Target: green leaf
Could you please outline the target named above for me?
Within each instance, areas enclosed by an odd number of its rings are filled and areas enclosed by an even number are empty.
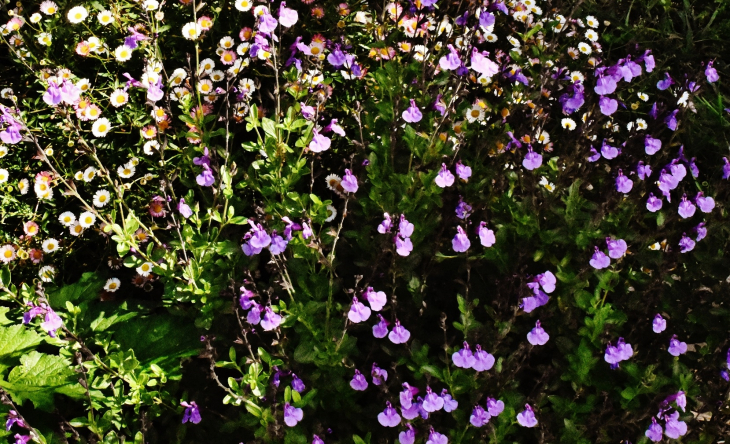
[[[9,327],[0,327],[0,359],[14,356],[22,352],[39,344],[43,341],[42,337],[34,331],[29,329],[23,325],[14,325]]]
[[[59,393],[79,400],[86,396],[86,391],[77,381],[78,376],[72,367],[70,362],[60,356],[44,354],[33,351],[21,357],[21,365],[13,368],[6,381],[0,381],[0,386],[6,389],[15,403],[20,404],[29,399],[37,408],[47,411],[52,411],[54,404],[54,394]]]

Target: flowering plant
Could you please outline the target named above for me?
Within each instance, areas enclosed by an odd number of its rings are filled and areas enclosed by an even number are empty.
[[[71,440],[89,442],[241,442],[387,442],[440,444],[482,441],[609,442],[681,438],[705,442],[728,433],[728,412],[720,393],[727,390],[729,364],[724,253],[728,233],[724,206],[730,162],[720,151],[699,146],[692,131],[711,126],[718,141],[727,135],[728,116],[722,106],[725,62],[702,48],[688,64],[673,64],[669,48],[630,41],[615,17],[593,5],[533,1],[345,3],[222,1],[46,2],[37,5],[17,3],[1,30],[13,69],[0,98],[0,182],[7,192],[2,202],[0,395],[8,416],[6,433],[18,442]],[[698,17],[709,29],[718,13]]]

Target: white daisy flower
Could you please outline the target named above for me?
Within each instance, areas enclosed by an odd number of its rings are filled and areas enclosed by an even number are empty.
[[[10,262],[16,258],[16,253],[15,248],[11,245],[7,244],[0,247],[0,261],[6,264]]]
[[[599,37],[597,32],[592,29],[590,29],[586,31],[585,36],[586,38],[592,42],[593,42],[597,41]]]
[[[585,80],[584,76],[581,72],[577,71],[573,71],[570,75],[571,80],[575,83],[583,82]]]
[[[18,183],[18,188],[19,190],[21,195],[24,195],[28,193],[29,187],[29,180],[27,179],[21,179]]]
[[[58,10],[58,6],[52,1],[45,1],[41,3],[40,8],[41,12],[47,15],[54,15]]]
[[[647,122],[643,119],[640,118],[636,120],[636,124],[637,130],[646,130],[648,127]]]
[[[224,72],[219,70],[212,70],[209,75],[210,79],[214,82],[219,82],[223,80],[224,80],[225,76]]]
[[[197,22],[191,22],[184,25],[182,29],[182,34],[184,38],[191,40],[195,40],[199,38],[202,32],[202,28]]]
[[[250,10],[252,8],[253,4],[251,0],[236,0],[235,5],[236,9],[242,12],[246,12]]]
[[[104,290],[110,292],[114,292],[118,290],[121,284],[120,280],[117,278],[111,278],[106,281],[105,287],[104,285]]]
[[[82,181],[84,176],[83,173],[83,171],[77,171],[74,175],[74,179],[77,181]]]
[[[328,216],[325,220],[325,222],[330,222],[334,220],[337,215],[337,211],[334,206],[330,205],[327,205],[326,208],[328,215]]]
[[[228,36],[222,38],[219,42],[219,46],[222,48],[227,49],[231,49],[235,43],[235,41],[232,37]]]
[[[549,182],[547,178],[544,176],[542,176],[540,182],[539,180],[539,185],[543,186],[546,189],[550,192],[552,192],[555,190],[555,186],[553,183]]]
[[[94,225],[95,221],[96,221],[96,217],[92,212],[86,211],[79,215],[79,219],[78,223],[84,228],[88,228]]]
[[[130,178],[133,176],[136,170],[135,166],[128,162],[127,164],[119,166],[117,169],[117,172],[119,176],[125,179]]]
[[[142,276],[145,277],[149,276],[153,269],[154,265],[152,262],[146,262],[136,268],[137,273]]]
[[[215,67],[215,63],[212,59],[208,58],[207,58],[200,61],[199,70],[200,73],[204,73],[206,74],[212,71]]]
[[[203,79],[198,82],[197,87],[198,91],[202,94],[209,94],[214,90],[213,85],[211,81],[207,79]]]
[[[84,227],[80,224],[77,222],[73,222],[69,227],[70,234],[74,236],[78,236],[82,234],[84,230]]]
[[[159,2],[156,0],[144,0],[143,5],[144,9],[148,11],[156,11],[159,7]]]
[[[84,182],[88,182],[87,183],[92,181],[96,175],[97,171],[95,167],[91,166],[90,166],[84,171],[83,178]]]
[[[576,125],[575,121],[569,118],[562,118],[561,123],[562,127],[571,131],[575,129]]]
[[[114,22],[114,18],[110,10],[105,10],[100,12],[97,15],[97,19],[101,25],[105,26],[110,24]]]
[[[599,25],[599,23],[597,19],[593,16],[590,16],[590,15],[586,17],[585,22],[589,27],[593,28],[597,28]]]
[[[127,92],[122,89],[117,89],[111,93],[110,97],[110,101],[111,105],[118,108],[125,105],[128,101],[129,96]]]
[[[46,46],[50,46],[52,42],[52,35],[48,33],[44,32],[42,32],[38,34],[37,40],[40,45]]]
[[[54,267],[50,265],[48,265],[41,267],[39,271],[39,275],[40,279],[44,282],[52,282],[53,278],[55,277],[56,271],[55,267]]]
[[[111,128],[110,121],[106,118],[100,118],[94,122],[92,128],[92,132],[95,137],[105,137]]]
[[[50,238],[51,239],[47,239],[42,242],[42,248],[45,253],[52,253],[58,250],[59,248],[58,242],[56,239]]]
[[[75,223],[76,219],[75,215],[71,212],[67,211],[62,213],[59,217],[59,222],[63,225],[67,227],[69,227]]]
[[[160,148],[160,143],[155,140],[150,140],[144,144],[143,149],[144,154],[148,155],[149,156],[154,155]]]
[[[118,62],[125,62],[131,59],[132,55],[133,49],[126,45],[119,45],[115,50],[115,57]]]
[[[89,79],[83,78],[76,82],[76,86],[80,89],[82,93],[87,92],[90,88],[90,83]]]
[[[110,199],[110,195],[109,191],[103,189],[96,192],[93,197],[93,205],[99,208],[101,208],[108,204]]]
[[[341,186],[341,182],[342,180],[338,175],[334,174],[329,174],[325,179],[326,184],[329,189],[337,192]]]
[[[588,55],[592,53],[592,47],[588,44],[584,42],[582,42],[578,44],[578,50],[582,53],[586,55]]]
[[[484,35],[484,39],[488,42],[493,43],[497,41],[498,40],[498,36],[492,33],[488,33]]]
[[[637,95],[639,99],[645,102],[649,100],[649,96],[646,94],[642,92],[638,92]]]
[[[72,8],[68,12],[67,17],[69,21],[73,24],[77,24],[82,22],[86,19],[88,15],[88,11],[82,6],[77,6]]]
[[[5,169],[0,168],[0,184],[6,183],[8,180],[9,176],[9,172]]]

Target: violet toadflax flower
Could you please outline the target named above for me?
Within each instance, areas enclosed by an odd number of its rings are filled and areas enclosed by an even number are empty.
[[[359,323],[365,321],[370,317],[371,313],[371,309],[359,302],[357,297],[353,297],[353,300],[350,309],[348,313],[348,318],[351,322],[355,323]]]
[[[485,247],[490,247],[494,245],[496,241],[495,234],[493,230],[487,228],[486,223],[487,222],[481,221],[477,231],[477,233],[479,236],[481,245]]]
[[[181,402],[181,406],[185,407],[184,415],[183,416],[182,423],[190,422],[194,424],[198,424],[201,420],[199,409],[195,401],[189,403],[185,401]]]
[[[461,66],[461,61],[457,52],[453,45],[449,44],[448,47],[449,53],[441,57],[439,61],[439,66],[444,70],[454,70]]]
[[[491,417],[489,413],[480,405],[476,405],[472,411],[469,421],[474,427],[481,427],[487,424]]]
[[[608,267],[610,264],[610,260],[608,256],[607,256],[595,246],[595,251],[589,263],[592,267],[599,270]]]
[[[428,441],[427,439],[426,444],[448,444],[448,438],[444,435],[434,431],[432,428],[430,431]]]
[[[416,104],[414,99],[410,99],[410,107],[405,110],[402,114],[402,118],[409,123],[415,123],[419,122],[422,118],[422,114]]]
[[[363,295],[368,302],[372,310],[376,311],[380,311],[385,305],[387,301],[386,294],[382,291],[375,292],[372,287],[368,287]]]
[[[453,174],[449,171],[445,163],[442,163],[441,169],[435,178],[435,182],[439,187],[444,188],[453,185],[455,178]]]
[[[657,423],[656,418],[652,417],[652,423],[649,427],[645,432],[645,436],[654,442],[658,442],[662,440],[663,429],[662,429],[661,425]]]
[[[472,174],[472,168],[461,163],[461,161],[457,161],[455,168],[457,176],[463,181],[466,182],[468,181]]]
[[[496,417],[500,415],[504,410],[505,406],[503,401],[488,397],[486,403],[487,409],[489,413],[492,417]]]
[[[297,408],[293,406],[288,403],[286,403],[284,407],[284,421],[287,426],[292,427],[296,426],[298,422],[302,420],[303,416],[303,412],[301,408]]]
[[[461,226],[457,226],[457,233],[452,240],[452,246],[455,252],[466,252],[470,247],[470,241],[468,237]]]
[[[646,154],[651,155],[655,154],[657,152],[661,149],[662,143],[660,139],[656,139],[648,135],[644,139],[645,146],[645,150]]]
[[[622,239],[613,240],[607,237],[607,244],[609,252],[609,256],[614,259],[618,259],[624,256],[627,250],[627,246],[626,242]]]
[[[673,335],[673,336],[670,340],[668,351],[671,355],[677,357],[687,352],[687,344],[678,340],[677,335]]]
[[[407,424],[407,430],[400,432],[398,436],[398,440],[399,444],[415,444],[415,431],[411,424]]]
[[[679,412],[675,411],[665,417],[665,430],[664,432],[666,436],[672,439],[677,439],[681,436],[684,436],[687,432],[687,426],[685,422],[678,420],[679,416]]]
[[[376,338],[383,338],[388,335],[388,328],[389,322],[384,319],[382,315],[378,314],[379,322],[372,327],[373,336]]]
[[[452,360],[453,364],[457,367],[464,368],[470,368],[475,364],[475,359],[471,350],[468,343],[464,341],[463,348],[456,352],[452,354]]]
[[[452,396],[448,393],[446,389],[443,389],[440,396],[444,403],[443,409],[447,412],[452,412],[458,408],[458,402],[452,398]]]
[[[626,193],[630,192],[633,186],[633,183],[628,177],[624,176],[621,169],[619,169],[618,175],[616,179],[615,186],[616,184],[616,190],[621,193]]]
[[[291,386],[292,390],[297,391],[295,392],[302,393],[305,389],[305,385],[301,379],[296,376],[298,375],[292,374],[292,378]]]
[[[359,370],[355,370],[355,374],[350,382],[351,388],[357,391],[363,391],[368,387],[368,383],[365,377]]]
[[[653,320],[652,325],[653,331],[656,333],[660,333],[664,331],[666,329],[667,323],[666,319],[665,319],[660,315],[662,314],[656,314]]]
[[[549,339],[549,336],[546,331],[542,328],[539,319],[536,323],[536,325],[527,335],[528,342],[534,346],[537,345],[543,345],[547,343]]]
[[[344,190],[348,192],[353,193],[357,192],[358,188],[358,183],[357,178],[353,175],[349,169],[345,169],[345,175],[341,181],[341,185]]]
[[[521,426],[530,428],[535,427],[538,423],[533,410],[529,404],[525,404],[525,410],[517,415],[517,421]]]
[[[331,145],[331,140],[327,137],[319,133],[320,132],[315,128],[313,137],[308,147],[311,152],[318,153],[325,151],[329,149]]]
[[[298,15],[297,11],[293,9],[287,8],[285,2],[281,2],[279,13],[279,22],[283,27],[289,28],[295,24],[298,20]]]
[[[715,206],[715,200],[711,197],[705,197],[700,190],[695,198],[695,201],[697,205],[703,213],[709,213],[713,210]]]
[[[394,328],[388,335],[388,337],[393,344],[399,344],[406,343],[410,337],[410,332],[401,325],[399,320],[396,319]]]
[[[646,208],[651,212],[655,212],[661,209],[663,203],[661,199],[654,196],[653,193],[650,193],[649,197],[646,204]]]
[[[706,78],[709,83],[713,83],[719,80],[719,76],[716,69],[713,66],[714,61],[710,61],[707,65],[705,71]]]
[[[381,425],[385,427],[395,427],[399,425],[401,421],[401,417],[397,412],[392,406],[390,402],[386,402],[386,407],[384,411],[378,414],[378,420]]]
[[[430,387],[427,386],[427,393],[423,401],[422,405],[423,409],[430,413],[437,411],[443,408],[444,402],[442,398],[432,391]]]
[[[530,146],[527,153],[524,158],[522,164],[526,169],[531,171],[538,168],[542,165],[542,155],[533,151],[531,146]]]
[[[487,352],[481,349],[481,345],[477,344],[476,346],[476,350],[473,356],[474,358],[474,362],[471,367],[478,372],[490,370],[493,366],[495,362],[494,356]]]
[[[273,312],[271,307],[267,306],[264,311],[264,315],[262,320],[261,320],[260,324],[265,331],[270,331],[276,329],[280,325],[282,321],[282,317],[278,314]]]
[[[618,107],[618,101],[612,98],[606,96],[602,96],[599,100],[599,106],[602,114],[607,115],[605,116],[610,116],[615,113]]]
[[[695,241],[685,235],[687,234],[683,232],[683,236],[680,240],[678,244],[680,247],[680,251],[681,253],[685,253],[691,251],[695,246]]]
[[[686,194],[683,196],[678,209],[678,214],[683,218],[687,218],[691,217],[695,214],[696,208],[692,202],[688,200]]]

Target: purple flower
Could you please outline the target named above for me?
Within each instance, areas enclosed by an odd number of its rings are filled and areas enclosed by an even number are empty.
[[[542,291],[537,288],[533,288],[534,296],[527,297],[523,299],[521,306],[526,313],[529,313],[533,311],[537,308],[542,306],[548,303],[549,299],[548,295]],[[530,286],[530,284],[527,285]]]
[[[470,245],[470,241],[466,234],[461,226],[457,226],[457,233],[452,240],[452,247],[455,252],[465,252],[469,249]]]
[[[364,293],[365,299],[369,302],[371,309],[375,311],[379,311],[383,308],[387,301],[387,298],[385,293],[381,291],[375,292],[372,287],[368,287]]]
[[[679,391],[675,396],[675,401],[678,407],[682,409],[683,412],[686,411],[686,404],[687,400],[686,399],[686,395],[684,391]]]
[[[695,214],[696,208],[692,202],[688,200],[685,193],[682,198],[682,200],[679,205],[678,211],[679,215],[683,218],[687,218],[691,217]]]
[[[452,360],[453,364],[457,367],[464,368],[471,368],[474,364],[476,362],[473,354],[467,342],[464,342],[461,350],[452,354]]]
[[[302,115],[305,119],[310,120],[314,120],[315,116],[316,116],[316,112],[313,106],[305,105],[304,103],[300,102],[300,106]]]
[[[162,78],[158,77],[157,81],[154,83],[150,83],[147,89],[147,99],[153,103],[156,103],[164,97],[164,92],[162,88]]]
[[[404,419],[410,420],[414,419],[421,415],[426,419],[429,413],[422,409],[422,398],[418,396],[418,400],[412,403],[410,407],[401,409],[401,413]]]
[[[665,77],[656,84],[657,88],[662,91],[668,89],[674,82],[669,74],[670,73],[665,73]]]
[[[288,243],[283,237],[276,235],[276,230],[274,230],[272,234],[272,240],[269,246],[269,250],[271,254],[276,255],[280,254],[284,252],[286,248]]]
[[[585,102],[584,95],[584,88],[582,84],[574,84],[568,87],[568,91],[572,92],[572,96],[567,93],[562,94],[559,99],[562,106],[562,111],[564,115],[569,115],[581,108]]]
[[[625,241],[621,239],[613,240],[607,237],[607,244],[609,252],[609,256],[614,259],[618,259],[624,256],[627,250],[627,245]]]
[[[706,213],[710,213],[714,209],[715,205],[715,200],[711,197],[704,197],[703,192],[699,191],[696,197],[695,201],[702,212]]]
[[[271,34],[274,30],[275,32],[278,22],[276,19],[267,12],[264,12],[260,17],[259,24],[259,28],[258,26],[259,31],[265,34]]]
[[[688,252],[694,249],[695,243],[692,239],[686,236],[686,233],[684,233],[683,236],[679,242],[678,246],[679,245],[681,249],[679,252],[684,253]]]
[[[526,169],[531,171],[538,168],[542,165],[542,155],[535,153],[532,149],[532,147],[528,147],[528,151],[523,160],[522,164]]]
[[[723,169],[723,179],[727,179],[730,178],[730,162],[727,157],[723,157],[724,162]]]
[[[424,410],[430,413],[440,410],[444,404],[444,400],[439,396],[436,393],[432,392],[431,388],[427,386],[427,393],[422,404]]]
[[[368,384],[366,379],[359,370],[355,370],[355,374],[350,382],[350,386],[357,391],[363,391],[367,388]]]
[[[401,215],[398,230],[398,234],[403,237],[409,237],[413,234],[414,230],[414,224],[410,223],[405,217],[405,215]]]
[[[456,50],[450,43],[448,46],[449,53],[446,55],[441,57],[439,61],[439,65],[441,69],[449,71],[454,70],[461,66],[461,63],[458,52]]]
[[[338,123],[338,119],[331,119],[330,124],[329,124],[324,128],[323,132],[330,132],[330,131],[341,136],[341,137],[345,137],[346,134],[344,130]]]
[[[530,428],[536,426],[538,423],[533,410],[529,404],[525,404],[525,410],[517,415],[517,421],[521,426]]]
[[[196,181],[198,185],[207,187],[211,186],[215,183],[215,179],[212,173],[211,169],[207,164],[203,164],[203,171],[196,177]]]
[[[614,99],[606,96],[602,96],[599,100],[599,106],[601,111],[603,115],[609,116],[616,112],[618,106],[618,102]]]
[[[201,420],[199,409],[195,401],[189,403],[184,401],[181,402],[181,406],[185,407],[184,415],[183,416],[182,423],[190,422],[194,424],[198,424]]]
[[[420,121],[423,117],[421,112],[417,106],[414,99],[410,99],[410,107],[405,110],[402,114],[402,118],[409,123],[416,123]]]
[[[494,232],[486,227],[486,222],[482,221],[479,226],[477,232],[479,236],[481,244],[485,247],[490,247],[494,245],[496,241]]]
[[[713,83],[719,80],[719,76],[716,69],[713,66],[714,61],[710,61],[707,65],[705,71],[706,78],[709,83]]]
[[[26,444],[32,439],[32,435],[26,435],[14,434],[15,444]]]
[[[536,325],[527,335],[528,342],[534,346],[537,345],[543,345],[547,343],[549,339],[549,336],[541,326],[539,319],[536,323]]]
[[[655,333],[660,333],[664,331],[666,329],[667,323],[666,319],[665,319],[660,315],[662,314],[656,314],[653,320],[652,326]]]
[[[460,195],[460,199],[455,210],[456,216],[462,220],[468,218],[471,214],[472,208],[468,203],[464,202]]]
[[[426,444],[448,444],[448,438],[444,435],[434,431],[435,430],[431,429],[430,432],[428,440],[427,439]]]
[[[705,238],[707,234],[707,229],[705,226],[705,222],[701,222],[696,228],[695,226],[695,230],[697,234],[696,239],[696,241],[699,241]]]
[[[631,345],[624,342],[624,338],[619,338],[615,347],[610,342],[607,346],[604,356],[604,360],[611,365],[612,370],[618,368],[620,362],[628,359],[633,356],[633,349]]]
[[[286,3],[281,1],[281,5],[279,11],[279,21],[283,27],[289,28],[295,24],[298,20],[298,15],[297,11],[286,7]]]
[[[384,338],[388,333],[388,328],[389,322],[384,319],[382,315],[378,314],[379,322],[372,327],[373,335],[376,338]]]
[[[666,436],[673,439],[677,439],[681,436],[684,436],[687,432],[687,424],[683,421],[678,421],[679,416],[679,412],[676,411],[671,414],[665,417],[665,430],[664,432]]]
[[[255,325],[259,324],[261,320],[261,305],[255,302],[253,302],[250,310],[247,315],[247,320],[250,324]]]
[[[345,177],[341,180],[341,185],[345,191],[352,193],[357,192],[358,188],[358,183],[357,178],[353,175],[349,169],[345,169]]]
[[[296,376],[298,375],[292,374],[292,378],[291,386],[292,390],[297,391],[295,392],[302,393],[305,389],[305,385],[301,379]]]
[[[407,424],[407,430],[400,432],[398,436],[398,440],[400,444],[415,444],[415,432],[411,424]]]
[[[655,102],[650,110],[648,114],[652,119],[656,119],[658,115],[658,106],[656,102]]]
[[[199,166],[206,165],[210,166],[211,161],[210,160],[209,151],[207,147],[204,150],[203,156],[199,157],[194,157],[193,162],[194,164]]]
[[[645,144],[645,150],[646,154],[651,155],[655,154],[657,152],[661,149],[662,143],[660,139],[656,139],[648,135],[647,135],[644,142]]]
[[[500,415],[504,410],[505,406],[503,401],[494,399],[495,398],[488,397],[487,400],[486,405],[489,413],[492,417],[496,417]]]
[[[608,144],[604,138],[603,146],[602,144],[601,150],[601,154],[605,159],[610,160],[616,158],[621,152],[621,150],[615,147],[608,145]]]
[[[254,302],[250,298],[255,294],[249,290],[244,287],[241,287],[240,290],[242,293],[239,299],[239,303],[242,309],[246,310],[250,309]]]
[[[390,341],[395,344],[401,344],[407,342],[410,337],[410,332],[401,325],[399,320],[396,318],[394,329],[387,335]]]
[[[418,388],[412,387],[407,383],[403,383],[403,391],[400,392],[399,397],[400,402],[402,408],[407,409],[411,407],[413,403],[413,396],[418,393]]]
[[[729,372],[725,370],[721,370],[720,373],[720,375],[725,381],[730,382],[730,373],[727,373]]]
[[[665,118],[665,122],[667,126],[670,130],[675,131],[677,128],[677,121],[676,117],[679,111],[678,109],[677,109],[672,112]]]
[[[372,310],[357,300],[357,297],[353,297],[352,304],[348,313],[348,318],[351,322],[355,323],[359,323],[364,321],[369,318]]]
[[[621,169],[619,169],[618,175],[615,182],[616,190],[621,193],[626,193],[630,192],[633,186],[633,183],[628,177],[624,176]]]
[[[637,166],[637,174],[640,180],[644,180],[651,175],[652,170],[650,165],[646,165],[641,161],[640,161]]]
[[[250,240],[251,245],[255,248],[264,248],[268,247],[271,242],[271,236],[268,234],[266,232],[260,224],[253,225],[255,224],[252,222],[250,222],[252,229],[252,236]]]
[[[447,390],[443,389],[440,396],[444,403],[444,411],[448,412],[452,412],[458,408],[458,402],[452,398],[450,394],[448,394]]]
[[[462,164],[461,161],[457,161],[456,165],[455,166],[456,173],[460,179],[466,182],[470,178],[472,174],[472,170],[471,167]]]
[[[494,27],[496,20],[496,18],[493,13],[483,10],[482,10],[479,16],[479,26],[487,30]]]
[[[325,151],[329,149],[331,145],[331,140],[327,137],[319,133],[319,131],[315,129],[313,138],[308,147],[311,151],[317,153]]]
[[[591,147],[590,151],[591,155],[588,159],[589,162],[595,162],[601,158],[601,154],[593,147]]]
[[[487,77],[491,77],[499,72],[499,65],[491,60],[487,57],[488,53],[487,54],[481,53],[475,48],[473,48],[471,58],[471,69]]]
[[[469,419],[470,423],[475,427],[481,427],[487,424],[491,418],[490,414],[486,411],[479,405],[475,406]]]
[[[402,238],[399,234],[395,240],[396,250],[397,254],[404,257],[408,256],[413,249],[413,246],[410,238]]]
[[[436,177],[435,182],[439,187],[444,188],[452,185],[455,179],[453,174],[449,171],[445,163],[443,163],[440,171]]]
[[[388,213],[384,213],[384,219],[379,225],[377,229],[378,233],[384,234],[391,231],[392,227],[393,227],[393,223],[389,214]]]
[[[307,239],[313,235],[313,232],[309,225],[305,222],[303,222],[302,225],[302,235],[304,239]]]
[[[599,270],[608,267],[610,264],[610,260],[608,256],[607,256],[596,247],[595,246],[595,251],[589,263],[592,267]]]
[[[48,333],[50,337],[55,338],[56,336],[56,330],[63,327],[63,323],[62,319],[58,316],[54,310],[49,307],[45,313],[44,322],[41,323],[41,327]]]
[[[8,417],[6,423],[6,431],[9,431],[14,424],[17,424],[19,427],[26,428],[26,425],[23,420],[19,417],[18,413],[14,410],[10,410],[8,414]]]
[[[687,352],[687,344],[678,340],[677,335],[673,335],[670,341],[668,351],[671,355],[676,357]]]
[[[395,427],[399,425],[401,421],[401,417],[397,412],[392,406],[390,402],[386,402],[386,407],[384,411],[378,414],[378,420],[381,425],[385,427]]]
[[[43,100],[47,105],[52,106],[57,106],[62,100],[61,95],[61,91],[59,87],[54,81],[49,82],[49,86],[43,96]]]
[[[296,426],[298,422],[302,420],[303,416],[303,412],[301,408],[297,408],[293,406],[288,403],[286,403],[284,407],[284,421],[287,426],[292,427]]]
[[[662,436],[663,430],[660,424],[657,423],[656,418],[652,417],[652,423],[646,431],[644,435],[654,442],[658,442],[662,440]]]
[[[646,208],[651,212],[655,212],[661,209],[662,207],[662,200],[654,196],[653,193],[650,193],[649,197],[646,204]]]
[[[181,198],[179,202],[177,207],[178,211],[182,216],[186,218],[186,219],[190,217],[193,213],[189,205],[186,204],[184,198]]]
[[[609,76],[602,76],[598,78],[594,91],[598,94],[602,96],[614,93],[617,87],[617,82],[612,76],[608,75]]]
[[[265,331],[270,331],[276,329],[280,325],[282,321],[282,317],[278,314],[273,312],[272,307],[267,306],[264,311],[264,315],[262,320],[261,320],[260,324]]]
[[[481,345],[476,345],[476,350],[473,356],[474,361],[471,367],[478,372],[482,371],[486,371],[490,370],[493,366],[495,362],[494,356],[487,352],[481,349]]]
[[[75,85],[71,81],[64,80],[60,92],[61,96],[61,100],[66,104],[71,105],[77,104],[80,100],[81,90]]]
[[[323,440],[317,435],[315,434],[313,437],[312,444],[325,444]]]

